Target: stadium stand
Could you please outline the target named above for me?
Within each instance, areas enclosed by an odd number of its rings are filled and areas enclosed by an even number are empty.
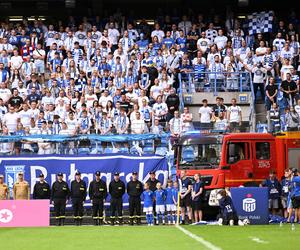
[[[40,20],[17,22],[2,21],[0,27],[0,125],[2,138],[9,135],[21,138],[14,143],[4,140],[0,141],[1,155],[37,153],[42,154],[60,153],[65,154],[86,154],[119,152],[124,153],[138,153],[140,149],[147,153],[165,154],[169,142],[164,140],[155,144],[145,141],[107,145],[107,143],[97,143],[93,141],[67,141],[57,146],[50,142],[34,142],[21,139],[33,135],[63,135],[67,136],[93,134],[106,135],[146,134],[151,133],[155,134],[170,133],[172,143],[180,133],[196,128],[217,129],[227,131],[277,131],[298,130],[300,122],[300,101],[298,24],[291,20],[273,19],[273,33],[262,33],[247,24],[246,19],[225,20],[224,24],[199,15],[179,18],[160,20],[151,25],[145,21],[135,20],[127,21],[126,26],[118,16],[104,23],[95,22],[95,18],[76,20],[70,17],[67,23],[52,22],[47,24]],[[180,112],[178,117],[173,117],[176,110]],[[265,12],[265,15],[276,15],[271,12]],[[202,104],[205,98],[208,106]]]

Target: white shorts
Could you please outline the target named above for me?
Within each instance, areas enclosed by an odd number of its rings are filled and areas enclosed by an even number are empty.
[[[177,211],[177,208],[175,204],[166,204],[166,211],[171,212],[169,211],[173,212]]]
[[[164,213],[165,211],[165,206],[163,205],[156,205],[155,209],[156,211],[156,213]]]
[[[143,212],[148,213],[152,213],[153,211],[153,207],[152,206],[150,207],[145,207],[143,208]]]

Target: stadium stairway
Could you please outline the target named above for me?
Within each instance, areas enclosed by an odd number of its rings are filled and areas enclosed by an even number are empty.
[[[228,108],[231,104],[231,99],[236,97],[237,101],[237,105],[241,106],[242,112],[242,119],[243,121],[241,130],[244,132],[249,132],[249,120],[251,112],[251,108],[250,104],[252,101],[251,92],[220,92],[216,95],[212,92],[199,92],[191,94],[184,94],[184,102],[185,106],[189,107],[189,109],[193,116],[193,124],[196,130],[200,126],[198,110],[202,105],[202,100],[207,98],[209,106],[214,106],[216,97],[219,96],[224,98],[224,103]]]
[[[255,105],[256,117],[256,122],[257,124],[262,123],[264,124],[267,123],[267,111],[264,103],[258,103]]]

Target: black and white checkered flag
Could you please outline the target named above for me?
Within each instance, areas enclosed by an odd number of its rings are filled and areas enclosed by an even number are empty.
[[[248,15],[248,23],[249,33],[250,35],[258,33],[261,33],[272,32],[273,22],[274,12],[272,11],[264,11],[262,12],[255,12],[250,15]]]

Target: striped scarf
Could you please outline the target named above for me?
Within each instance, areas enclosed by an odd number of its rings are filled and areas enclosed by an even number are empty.
[[[265,65],[271,68],[273,67],[273,57],[270,53],[270,55],[265,55],[264,58],[264,65]]]
[[[28,46],[23,46],[22,48],[22,52],[23,58],[24,58],[30,55],[30,57],[32,57],[34,49],[34,47],[32,46],[26,47]]]

